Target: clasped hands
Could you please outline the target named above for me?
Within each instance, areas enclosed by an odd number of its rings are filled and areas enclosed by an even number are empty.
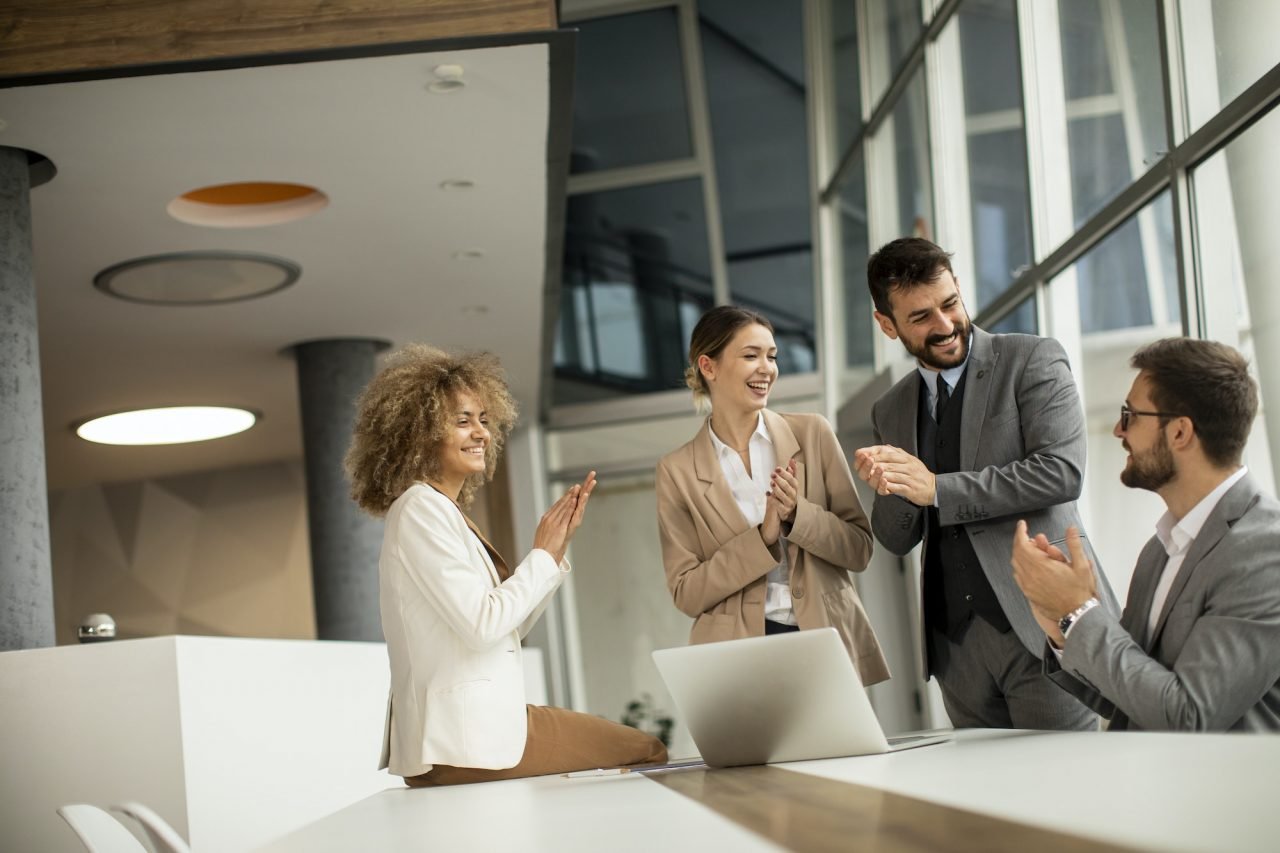
[[[854,456],[856,474],[873,489],[876,494],[884,496],[895,495],[921,507],[934,506],[936,494],[936,478],[920,459],[900,448],[889,445],[876,445],[856,450]]]
[[[1040,627],[1057,647],[1061,648],[1065,641],[1059,626],[1059,620],[1096,595],[1096,581],[1091,562],[1086,555],[1078,529],[1074,525],[1066,529],[1066,540],[1069,556],[1050,542],[1042,532],[1030,538],[1026,521],[1019,520],[1013,537],[1011,561],[1015,581],[1025,596]]]
[[[766,510],[761,526],[761,535],[766,545],[771,546],[777,542],[782,532],[782,525],[794,522],[799,496],[799,484],[796,475],[797,469],[795,459],[790,459],[785,467],[776,467],[772,473],[770,487],[766,495]]]
[[[535,532],[533,547],[549,552],[558,564],[563,561],[569,542],[582,522],[588,500],[596,485],[596,471],[590,471],[582,483],[573,485],[543,515]]]

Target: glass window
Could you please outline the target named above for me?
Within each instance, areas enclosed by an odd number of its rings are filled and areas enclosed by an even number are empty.
[[[1038,327],[1034,298],[1028,298],[1019,304],[1012,312],[990,327],[988,331],[998,334],[1017,333],[1038,334]]]
[[[1121,3],[1098,0],[1065,0],[1058,4],[1066,107],[1074,221],[1078,225],[1086,221],[1167,152],[1163,90],[1159,44],[1159,9],[1156,0],[1127,0]]]
[[[867,0],[866,9],[868,36],[866,44],[869,55],[869,77],[872,102],[878,101],[885,91],[910,50],[923,31],[920,0]]]
[[[693,156],[676,8],[666,8],[579,23],[572,134],[572,171],[578,173],[685,158]]]
[[[873,327],[872,306],[866,278],[866,265],[870,254],[864,157],[859,149],[836,198],[835,218],[839,232],[839,247],[844,309],[845,360],[848,367],[870,365],[874,362],[874,341],[878,331]]]
[[[1271,0],[1185,0],[1179,4],[1185,63],[1188,70],[1187,99],[1192,128],[1196,129],[1280,62],[1280,42],[1276,35],[1280,27],[1280,5]]]
[[[892,196],[883,199],[887,204],[884,218],[897,225],[894,237],[914,235],[934,239],[931,161],[928,134],[925,78],[921,69],[907,88],[892,113],[892,118],[877,132],[877,145],[888,145],[892,152],[895,184]]]
[[[1135,373],[1128,364],[1136,348],[1155,339],[1182,333],[1176,291],[1171,236],[1171,202],[1166,191],[1101,241],[1050,283],[1051,288],[1074,288],[1079,306],[1082,355],[1078,364],[1073,357],[1073,366],[1079,379],[1088,433],[1088,454],[1085,483],[1086,524],[1104,570],[1121,601],[1126,597],[1134,556],[1152,534],[1154,524],[1166,507],[1156,494],[1124,487],[1117,478],[1125,463],[1125,450],[1111,433]]]
[[[815,368],[814,327],[814,283],[811,253],[811,213],[803,45],[802,4],[797,0],[705,0],[699,4],[699,23],[712,130],[722,226],[732,302],[764,312],[775,325],[779,344],[779,368],[782,373],[811,371]]]
[[[836,162],[859,132],[862,122],[861,82],[858,56],[857,19],[855,4],[844,0],[828,0],[831,46],[832,89],[834,98],[835,119],[833,123],[835,136]],[[830,176],[823,176],[825,182]]]
[[[1208,337],[1236,346],[1249,358],[1261,392],[1262,408],[1246,451],[1246,462],[1265,487],[1274,490],[1273,460],[1280,458],[1280,417],[1268,418],[1265,411],[1280,400],[1280,293],[1274,283],[1276,269],[1280,268],[1280,246],[1274,237],[1280,225],[1280,202],[1275,175],[1275,152],[1280,149],[1280,110],[1272,110],[1219,152],[1193,171],[1197,253]]]
[[[1023,131],[1021,74],[1014,0],[967,0],[958,13],[965,112],[971,234],[977,299],[976,310],[980,311],[1007,289],[1032,258],[1026,144]]]
[[[554,350],[556,374],[555,403],[580,402],[631,393],[681,387],[691,321],[713,304],[701,181],[692,179],[569,197],[567,208],[561,311]]]
[[[1153,202],[1106,237],[1075,265],[1082,333],[1087,334],[1136,327],[1154,326],[1169,334],[1181,333],[1181,312],[1176,279],[1171,200],[1167,190]]]

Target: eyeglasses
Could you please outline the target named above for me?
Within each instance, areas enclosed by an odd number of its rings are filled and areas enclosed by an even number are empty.
[[[1168,418],[1185,417],[1184,415],[1173,413],[1154,411],[1140,411],[1131,409],[1127,404],[1122,404],[1120,411],[1120,426],[1122,431],[1127,431],[1131,420],[1138,416],[1155,416]]]

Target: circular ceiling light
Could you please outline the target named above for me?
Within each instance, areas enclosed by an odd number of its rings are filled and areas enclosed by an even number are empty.
[[[312,187],[300,184],[276,182],[241,182],[209,186],[189,191],[171,201],[166,210],[174,219],[190,224],[217,228],[259,227],[295,221],[317,212],[329,204],[327,195]]]
[[[230,436],[247,430],[257,422],[258,414],[245,409],[209,406],[182,406],[130,411],[98,417],[73,426],[76,433],[82,439],[101,444],[135,446],[189,443]]]
[[[127,301],[159,305],[206,305],[233,302],[260,297],[286,288],[299,278],[302,270],[297,264],[282,258],[252,253],[221,251],[200,251],[163,254],[133,259],[108,267],[95,276],[93,285],[104,292]]]

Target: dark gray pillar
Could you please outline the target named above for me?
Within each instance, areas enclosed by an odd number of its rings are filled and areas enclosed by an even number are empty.
[[[307,488],[309,533],[317,633],[318,639],[368,641],[382,641],[378,597],[378,560],[382,535],[382,523],[362,512],[350,498],[342,463],[352,435],[357,397],[376,371],[376,354],[387,346],[385,342],[361,339],[339,339],[307,342],[292,347],[297,361]]]
[[[55,644],[47,491],[35,291],[32,256],[28,151],[0,146],[0,651],[50,646]]]

